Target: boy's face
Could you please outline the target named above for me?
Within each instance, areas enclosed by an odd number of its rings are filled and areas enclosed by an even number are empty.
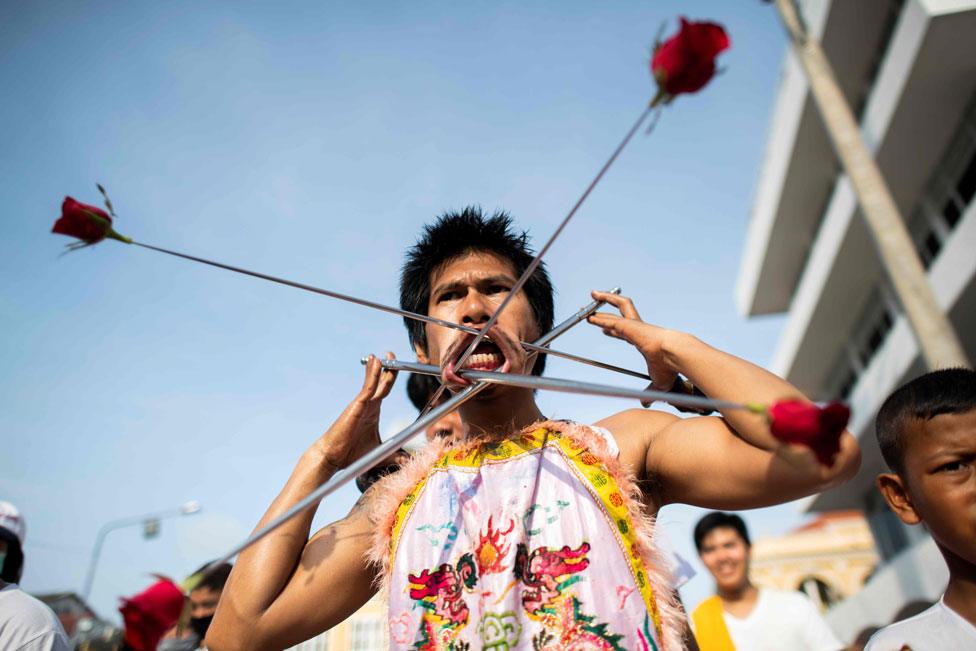
[[[194,618],[200,618],[212,616],[215,612],[222,592],[212,590],[210,587],[199,587],[191,592],[189,597],[191,610],[190,615]]]
[[[888,503],[903,522],[913,524],[923,521],[933,537],[943,550],[972,565],[976,565],[976,409],[962,414],[942,414],[928,420],[911,420],[905,425],[903,455],[904,475],[884,474],[877,478],[878,486]]]
[[[731,591],[740,589],[748,582],[749,562],[749,547],[735,528],[722,526],[714,529],[703,537],[699,554],[702,562],[713,576],[719,589]]]
[[[431,290],[427,314],[449,321],[479,328],[489,320],[517,281],[517,277],[510,262],[490,253],[470,252],[449,262],[431,274]],[[526,354],[518,343],[523,340],[531,341],[540,336],[532,311],[524,292],[520,291],[506,308],[490,333],[491,341],[485,339],[468,359],[464,368],[524,374],[531,371]],[[419,361],[442,366],[444,379],[451,384],[468,384],[456,374],[454,364],[475,336],[428,323],[426,327],[427,343],[426,351],[418,346],[417,351]]]

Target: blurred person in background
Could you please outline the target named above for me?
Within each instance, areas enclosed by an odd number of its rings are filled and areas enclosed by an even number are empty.
[[[440,385],[439,381],[432,376],[412,373],[408,375],[407,392],[411,402],[421,413]],[[407,449],[401,448],[392,454],[383,462],[358,476],[356,480],[357,486],[361,492],[365,492],[374,483],[381,478],[397,470],[401,464],[410,454]],[[442,438],[461,436],[465,430],[459,412],[455,410],[428,426],[425,432],[427,442]],[[413,451],[419,448],[415,437],[405,447]],[[450,395],[445,393],[439,403],[447,399]]]
[[[414,406],[422,412],[429,401],[440,387],[440,383],[438,379],[432,376],[411,373],[408,378],[407,385],[408,396]],[[454,410],[429,426],[426,430],[426,437],[428,441],[444,438],[457,438],[465,433],[465,428],[462,422],[459,410]],[[446,400],[451,395],[445,392],[439,402]]]
[[[747,528],[741,516],[714,511],[700,519],[694,530],[694,541],[702,562],[715,579],[717,594],[705,600],[693,611],[692,620],[700,651],[778,651],[786,649],[793,651],[840,651],[845,648],[823,619],[812,602],[799,592],[787,592],[754,587],[749,578],[751,544]]]
[[[16,507],[8,502],[0,501],[0,648],[4,651],[70,651],[71,647],[61,624],[52,610],[40,601],[22,591],[18,584],[22,576],[24,565],[24,555],[23,550],[26,533],[25,521]]]
[[[188,593],[188,598],[181,621],[166,633],[157,647],[157,651],[196,651],[205,649],[203,642],[219,602],[222,591],[232,568],[231,563],[223,563],[208,569],[211,563],[206,563],[183,582],[183,587]]]

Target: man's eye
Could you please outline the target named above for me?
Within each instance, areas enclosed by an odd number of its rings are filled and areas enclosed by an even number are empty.
[[[445,301],[456,300],[458,296],[458,292],[454,291],[443,292],[439,297],[439,301]]]
[[[965,464],[961,461],[953,461],[942,465],[937,468],[937,472],[952,472],[960,470],[964,468]]]
[[[491,294],[508,292],[511,289],[505,285],[493,285],[489,287],[488,292]]]

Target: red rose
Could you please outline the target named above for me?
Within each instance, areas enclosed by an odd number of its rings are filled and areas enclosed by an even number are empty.
[[[814,404],[799,400],[786,400],[778,402],[769,408],[770,430],[774,437],[783,442],[804,445],[812,449],[820,463],[826,466],[832,465],[834,458],[839,451],[839,440],[849,420],[850,410],[846,405],[839,403],[830,403],[821,408]]]
[[[52,232],[77,238],[88,244],[94,244],[108,237],[126,242],[131,242],[131,240],[117,233],[112,227],[112,219],[108,213],[97,207],[81,203],[70,197],[66,197],[62,205],[62,215],[54,224]]]
[[[163,634],[177,623],[184,606],[184,596],[179,587],[169,580],[161,579],[142,592],[130,598],[122,598],[122,605],[119,609],[125,624],[125,642],[136,651],[151,651],[155,649]]]
[[[717,23],[707,22],[689,22],[682,16],[680,31],[655,49],[650,65],[651,71],[659,87],[658,96],[655,101],[669,101],[675,96],[682,93],[693,93],[703,88],[716,72],[715,59],[718,54],[730,46],[730,40],[723,27]]]

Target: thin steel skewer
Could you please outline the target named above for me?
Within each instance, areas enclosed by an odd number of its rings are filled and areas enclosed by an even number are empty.
[[[692,395],[648,389],[640,390],[559,378],[555,378],[486,371],[463,370],[458,373],[463,377],[481,382],[552,391],[624,398],[633,398],[644,401],[661,401],[678,406],[698,409],[707,408],[711,410],[740,409],[755,411],[755,407],[747,404],[708,398],[696,395]],[[437,366],[399,360],[384,360],[380,361],[384,368],[393,371],[403,371],[428,375],[440,375],[441,369]]]
[[[456,368],[461,368],[505,309],[510,302],[539,266],[543,257],[614,162],[625,147],[637,132],[653,108],[650,103],[642,112],[627,134],[604,164],[574,205],[524,271],[499,306],[492,315],[481,331],[472,341],[456,363]]]
[[[318,294],[408,318],[477,335],[481,333],[480,329],[409,311],[334,291],[270,275],[203,258],[135,241],[133,245],[230,271]],[[544,347],[562,332],[558,332],[541,344],[535,343],[519,342],[525,350],[552,355],[596,367],[650,380],[647,375],[569,353]],[[620,294],[620,287],[611,289],[609,293]]]
[[[642,112],[623,139],[618,145],[568,213],[517,280],[515,284],[481,330],[474,338],[455,363],[455,368],[461,368],[497,321],[501,314],[535,271],[546,253],[625,147],[637,132],[642,124],[653,109],[653,105],[649,104]],[[426,412],[440,397],[446,389],[442,384],[428,402],[422,413]]]
[[[523,343],[522,347],[527,350],[547,354],[592,366],[651,381],[651,377],[647,374],[602,362],[560,351],[554,351],[550,349],[532,344]]]
[[[551,349],[540,350],[544,347],[573,327],[589,317],[606,302],[602,300],[594,300],[585,306],[556,326],[548,333],[544,335],[531,344],[522,344],[526,349],[531,350],[535,349],[538,352],[543,352],[552,353]],[[618,286],[611,289],[606,293],[614,295],[619,295],[623,290]]]
[[[458,407],[481,391],[491,385],[487,382],[479,382],[464,389],[419,417],[412,424],[336,474],[330,479],[264,527],[255,532],[228,552],[208,565],[208,569],[229,561],[247,547],[274,531],[291,518],[316,504],[322,499],[361,474],[370,470],[402,446],[409,439]],[[553,330],[536,340],[536,345],[548,343],[589,316],[606,302],[595,300],[558,325]]]
[[[267,525],[256,531],[221,557],[211,563],[208,567],[214,567],[230,560],[247,547],[274,531],[293,517],[311,507],[359,475],[369,470],[398,449],[408,440],[472,397],[475,392],[459,392],[418,419],[404,430],[399,433],[334,475],[331,479],[317,488]]]
[[[542,344],[547,344],[567,330],[586,319],[607,302],[595,298],[594,300],[556,326],[548,333],[539,338],[534,344],[535,348],[540,348]],[[437,402],[446,390],[446,386],[442,384],[429,400],[420,414],[425,415]],[[485,389],[490,385],[480,382],[470,387],[466,387],[465,391],[471,390],[474,394]],[[534,362],[538,352],[531,352],[528,358],[529,369]],[[610,293],[619,294],[620,288],[615,286]],[[552,352],[546,348],[546,352]]]
[[[266,274],[159,247],[135,241],[133,245],[223,269],[322,295],[412,319],[467,332],[473,334],[481,333],[479,329],[459,324],[429,316],[411,312],[376,302]]]

